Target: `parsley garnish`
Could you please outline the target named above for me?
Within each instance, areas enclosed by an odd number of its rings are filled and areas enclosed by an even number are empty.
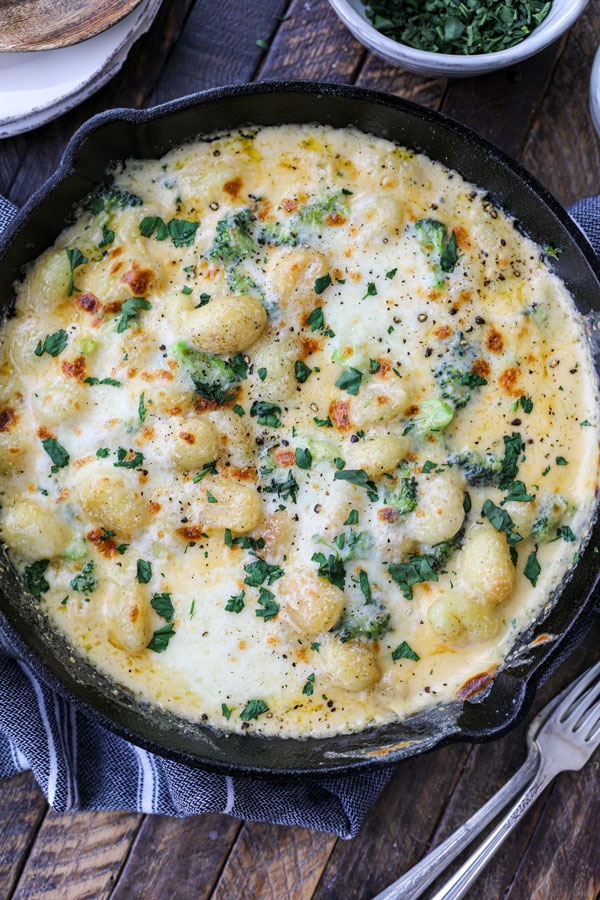
[[[144,217],[139,226],[140,235],[149,238],[156,232],[155,238],[160,241],[164,240],[170,235],[172,242],[175,247],[191,246],[194,242],[199,223],[173,218],[166,225],[160,216]]]
[[[84,379],[84,383],[94,386],[99,384],[102,385],[108,385],[117,387],[121,387],[121,382],[115,379],[108,377],[103,379],[99,379],[93,376],[90,376]]]
[[[357,511],[358,510],[354,509],[349,513],[348,517],[344,523],[344,525],[353,525],[358,523],[359,516]]]
[[[376,502],[378,498],[377,488],[374,482],[370,479],[365,471],[361,469],[345,469],[340,471],[336,471],[334,475],[334,480],[342,480],[347,481],[355,485],[363,487],[366,489],[368,497],[372,502]]]
[[[120,447],[117,450],[118,461],[112,464],[116,467],[120,467],[134,469],[140,467],[144,460],[143,454],[138,451],[128,451],[134,454],[131,459],[127,459],[128,453],[124,448]]]
[[[282,482],[273,482],[269,485],[262,487],[262,491],[266,493],[277,493],[282,500],[291,499],[293,503],[297,503],[297,497],[299,486],[291,472],[289,472],[286,481]]]
[[[310,326],[312,331],[321,330],[324,326],[324,315],[322,307],[318,307],[313,309],[311,313],[307,316],[306,324]]]
[[[200,297],[200,301],[194,308],[196,309],[201,308],[209,303],[211,297],[212,296],[206,293],[201,293]]]
[[[365,598],[366,603],[373,603],[371,589],[367,573],[362,569],[360,569],[359,574],[359,585],[362,592]]]
[[[403,641],[396,649],[392,651],[392,659],[395,661],[399,659],[406,658],[415,661],[419,661],[420,657],[410,646],[406,641]]]
[[[576,542],[576,537],[571,528],[567,525],[562,525],[557,528],[557,538],[562,538],[567,542]]]
[[[174,608],[171,599],[171,592],[161,592],[153,594],[150,602],[152,607],[157,613],[161,617],[168,621],[172,620],[174,613]]]
[[[67,248],[65,251],[69,261],[70,273],[68,291],[67,296],[71,296],[74,289],[73,277],[75,268],[88,263],[88,260],[78,248],[71,249]]]
[[[319,295],[323,293],[327,287],[331,285],[332,281],[331,276],[328,272],[326,274],[316,279],[314,286],[315,293]]]
[[[269,586],[284,575],[283,569],[279,566],[275,564],[269,564],[252,551],[251,554],[255,557],[255,561],[244,566],[246,577],[243,582],[252,587],[259,587],[266,581]]]
[[[217,498],[215,498],[213,494],[207,489],[207,499],[209,503],[213,504],[218,502]]]
[[[132,297],[125,301],[121,307],[121,316],[117,328],[117,332],[121,333],[129,327],[129,323],[132,318],[137,318],[138,310],[151,310],[151,303],[144,298],[138,297]]]
[[[486,499],[482,508],[482,514],[486,516],[495,529],[506,534],[506,538],[509,545],[514,546],[523,539],[516,531],[514,523],[508,512],[495,505],[491,500]]]
[[[363,300],[370,296],[374,296],[377,295],[377,290],[376,286],[374,282],[369,282],[367,288],[366,292],[360,300]]]
[[[94,591],[97,586],[97,581],[93,574],[94,570],[94,563],[89,560],[83,567],[80,573],[75,576],[70,582],[70,586],[75,590],[82,593],[90,593]]]
[[[299,448],[295,450],[295,455],[296,465],[300,468],[306,470],[310,470],[312,463],[312,454],[308,448],[305,449]]]
[[[560,466],[564,466],[568,465],[568,461],[563,457],[561,456],[557,456],[556,459],[556,464]]]
[[[211,474],[217,474],[216,460],[204,464],[201,472],[196,474],[193,479],[193,483],[197,483],[201,481],[206,475]]]
[[[236,596],[232,595],[228,600],[225,607],[226,611],[239,614],[243,610],[245,606],[244,600],[245,594],[245,590],[242,590],[240,594]]]
[[[405,598],[409,600],[412,599],[412,585],[429,581],[438,582],[438,577],[431,564],[431,557],[425,554],[419,555],[410,556],[407,563],[393,564],[390,565],[388,571],[394,581],[399,585]]]
[[[54,438],[49,437],[42,440],[42,445],[45,451],[53,462],[51,470],[54,474],[58,469],[65,467],[69,462],[69,454],[61,444]]]
[[[67,333],[63,328],[56,332],[46,336],[43,343],[39,341],[34,351],[35,355],[41,357],[45,351],[52,357],[57,357],[67,345]]]
[[[333,423],[330,417],[328,415],[326,419],[321,419],[317,417],[313,417],[313,421],[320,427],[333,427]]]
[[[315,673],[308,676],[307,681],[304,686],[302,692],[305,696],[310,696],[313,694],[315,678]]]
[[[274,600],[274,594],[266,588],[261,587],[258,599],[258,603],[261,604],[262,608],[256,610],[256,617],[263,617],[265,622],[275,618],[281,607]]]
[[[522,408],[526,414],[531,414],[533,407],[533,400],[526,396],[520,396],[520,404]]]
[[[238,404],[236,404],[232,406],[232,411],[236,414],[241,417],[245,414],[243,407]]]
[[[96,456],[100,458],[106,458],[110,455],[110,451],[109,448],[99,448],[96,452]]]
[[[537,559],[537,547],[536,550],[529,555],[524,570],[524,574],[535,588],[541,569],[540,565]]]
[[[137,581],[141,584],[146,584],[152,579],[152,566],[151,562],[141,559],[137,559]]]
[[[333,585],[343,591],[345,582],[345,570],[343,560],[336,554],[330,554],[327,558],[322,552],[312,554],[311,560],[319,563],[318,576],[326,579]]]
[[[145,422],[146,410],[144,402],[145,392],[142,392],[140,396],[139,401],[138,412],[140,421],[142,424]]]
[[[151,640],[148,645],[148,649],[158,653],[165,651],[171,638],[175,635],[175,631],[172,623],[170,623],[155,631]]]
[[[25,568],[23,574],[23,579],[25,586],[37,600],[41,600],[41,593],[48,591],[50,586],[44,575],[49,564],[49,560],[43,559],[35,562]]]
[[[264,401],[254,401],[249,414],[253,417],[258,417],[258,423],[264,426],[277,427],[281,427],[281,409],[278,405]]]
[[[296,380],[300,383],[305,383],[312,371],[312,369],[305,364],[302,360],[296,360],[295,365],[295,372]]]
[[[395,268],[386,273],[385,277],[390,280],[394,278],[398,270],[399,269]]]
[[[262,699],[255,699],[248,702],[240,714],[240,718],[244,721],[248,721],[252,719],[256,719],[261,715],[269,711],[268,705]]]
[[[361,382],[363,375],[360,371],[355,368],[351,367],[344,372],[336,382],[335,385],[341,389],[352,395],[357,395],[359,391]]]
[[[229,720],[232,713],[232,709],[231,709],[224,703],[222,703],[222,713],[226,720]]]
[[[105,224],[103,227],[103,237],[102,241],[98,244],[99,250],[110,244],[114,242],[115,238],[115,231],[108,229]]]

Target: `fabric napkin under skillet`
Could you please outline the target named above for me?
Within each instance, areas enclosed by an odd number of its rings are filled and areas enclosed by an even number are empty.
[[[393,773],[393,768],[342,777],[266,779],[212,774],[150,754],[105,730],[36,678],[26,663],[16,658],[5,635],[0,630],[0,779],[30,768],[52,807],[57,811],[115,809],[185,816],[211,811],[224,812],[241,819],[291,825],[300,825],[350,838],[356,835],[368,810]],[[596,251],[600,254],[600,197],[579,201],[569,212],[583,229]],[[553,655],[556,666],[584,636],[589,619],[569,639],[568,646],[559,645]],[[0,196],[0,231],[9,224],[17,208]]]

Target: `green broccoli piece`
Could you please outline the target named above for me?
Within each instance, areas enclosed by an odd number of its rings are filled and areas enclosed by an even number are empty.
[[[253,209],[249,207],[221,219],[217,224],[215,238],[208,254],[211,259],[217,259],[227,266],[235,266],[242,260],[253,254],[258,253],[259,249],[253,237],[255,217]]]
[[[297,234],[294,229],[293,220],[286,223],[268,223],[264,225],[259,234],[259,242],[279,246],[297,246],[299,239]]]
[[[437,572],[444,566],[447,561],[462,545],[464,538],[464,525],[452,538],[431,546],[430,550],[426,553],[433,571]]]
[[[236,398],[236,390],[232,390],[241,378],[236,366],[216,356],[212,356],[191,347],[183,341],[179,341],[168,352],[189,372],[198,394],[205,398],[221,404]]]
[[[348,532],[342,532],[333,539],[335,546],[331,546],[328,542],[318,535],[313,535],[313,539],[316,543],[325,545],[330,549],[343,564],[355,558],[363,558],[369,555],[374,543],[371,534],[363,531],[357,532],[350,528]]]
[[[568,509],[568,503],[562,496],[550,494],[546,494],[541,499],[539,503],[536,517],[532,525],[531,536],[537,543],[545,543],[551,541],[555,536],[556,530]]]
[[[472,344],[466,340],[461,332],[457,332],[447,344],[447,351],[433,374],[437,384],[440,389],[442,398],[452,403],[456,409],[464,407],[471,397],[471,389],[486,381],[471,370],[476,358],[476,353]]]
[[[364,603],[357,609],[345,609],[339,621],[332,629],[332,633],[338,636],[342,643],[355,638],[362,637],[373,639],[380,638],[391,630],[390,621],[390,613],[383,605],[374,603]]]
[[[343,191],[339,191],[327,195],[321,199],[305,207],[292,218],[293,224],[313,226],[321,226],[325,224],[325,218],[330,215],[335,214],[344,214],[348,212],[348,204]]]
[[[428,552],[409,556],[405,562],[390,565],[388,571],[393,580],[399,585],[405,598],[409,600],[413,598],[412,586],[419,583],[424,583],[429,581],[438,582],[438,577],[437,573],[452,555],[462,544],[464,533],[464,525],[459,532],[449,540],[431,546]]]
[[[99,186],[91,196],[92,211],[94,215],[98,215],[103,212],[109,212],[115,209],[115,207],[123,208],[128,207],[134,207],[142,205],[143,201],[141,197],[131,192],[107,186]]]
[[[433,269],[436,287],[443,288],[446,284],[445,273],[452,273],[458,260],[455,231],[448,237],[446,226],[437,220],[429,219],[422,219],[415,223],[414,229],[418,241],[423,251],[433,264]]]
[[[234,268],[230,268],[227,274],[229,288],[235,293],[254,296],[262,300],[264,299],[264,293],[254,281],[248,276],[240,272]]]
[[[465,451],[450,457],[450,462],[462,468],[466,479],[470,485],[489,486],[499,484],[503,474],[503,460],[491,451],[487,450],[483,454],[476,451]]]
[[[404,473],[395,488],[386,491],[384,501],[386,505],[391,507],[401,516],[406,515],[416,508],[418,504],[417,497],[417,481],[410,473],[412,467],[403,463],[401,469]]]
[[[447,403],[439,399],[428,399],[420,402],[419,407],[419,412],[412,420],[415,426],[420,432],[443,431],[452,420],[454,413],[453,408]]]

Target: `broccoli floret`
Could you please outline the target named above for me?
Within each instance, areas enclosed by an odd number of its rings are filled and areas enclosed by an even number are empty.
[[[227,274],[229,287],[233,292],[245,295],[251,295],[264,300],[264,293],[254,281],[248,276],[240,272],[234,268],[230,268]]]
[[[503,460],[491,451],[487,451],[483,454],[476,451],[466,451],[450,457],[450,462],[462,468],[466,479],[471,485],[487,486],[498,485],[503,474]]]
[[[170,349],[170,353],[190,374],[198,394],[206,399],[213,400],[221,404],[236,398],[236,391],[232,389],[240,379],[239,373],[232,364],[216,356],[212,356],[191,347],[183,341],[180,341]]]
[[[431,567],[436,572],[442,568],[450,557],[461,547],[464,539],[464,525],[452,538],[431,546],[430,550],[426,554],[430,562]]]
[[[464,407],[471,397],[471,388],[485,382],[472,369],[477,354],[472,344],[464,338],[462,332],[457,332],[447,344],[447,351],[434,373],[434,377],[440,389],[442,398],[449,401],[457,408]]]
[[[259,251],[253,235],[253,229],[255,218],[252,208],[249,207],[221,219],[217,224],[215,238],[208,254],[210,258],[220,260],[225,266],[235,266],[242,260]]]
[[[410,466],[403,464],[401,467],[404,473],[400,479],[396,487],[385,493],[385,503],[394,509],[401,516],[408,514],[418,506],[417,496],[417,481],[410,473]]]
[[[327,216],[334,214],[344,214],[348,212],[348,204],[343,191],[340,191],[327,195],[320,200],[303,208],[293,218],[294,224],[303,225],[323,225]]]
[[[539,503],[536,517],[532,525],[531,536],[537,543],[544,543],[553,539],[557,528],[568,509],[568,503],[563,497],[558,495],[547,494],[542,497]]]
[[[454,410],[450,405],[442,400],[436,399],[423,400],[419,404],[419,413],[415,415],[412,421],[417,429],[422,432],[443,431],[451,421],[454,415]]]
[[[375,639],[379,638],[390,631],[390,613],[383,605],[374,603],[364,603],[356,610],[345,609],[338,623],[333,627],[332,632],[339,637],[341,642],[360,637]]]
[[[363,531],[357,532],[351,529],[347,532],[342,532],[333,539],[335,546],[331,546],[323,538],[318,535],[313,535],[313,539],[316,543],[326,545],[343,564],[354,558],[363,558],[369,555],[374,543],[371,534]]]
[[[99,186],[91,196],[92,210],[93,214],[97,216],[102,213],[111,213],[115,208],[134,207],[142,205],[143,201],[141,197],[131,192],[117,189],[113,187]]]
[[[436,286],[442,288],[446,286],[445,273],[452,273],[458,259],[456,243],[456,238],[454,230],[449,238],[445,225],[437,220],[429,219],[422,219],[415,223],[414,228],[417,239],[423,251],[432,262]]]
[[[268,223],[264,225],[260,232],[259,237],[260,242],[278,246],[297,246],[299,239],[296,232],[294,231],[293,220],[285,224],[275,223]]]

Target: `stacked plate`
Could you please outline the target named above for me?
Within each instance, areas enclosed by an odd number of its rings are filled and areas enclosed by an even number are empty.
[[[57,117],[75,106],[105,84],[122,66],[132,45],[150,27],[162,0],[142,0],[134,10],[107,30],[80,43],[58,49],[28,52],[0,52],[0,138],[12,136],[35,128]]]

